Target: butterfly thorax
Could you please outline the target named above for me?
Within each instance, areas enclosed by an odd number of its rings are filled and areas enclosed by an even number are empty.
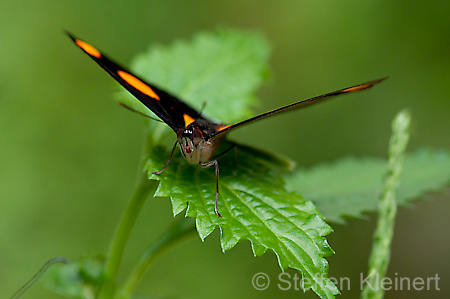
[[[177,133],[177,139],[181,153],[187,161],[194,164],[205,163],[211,161],[215,152],[217,151],[225,137],[225,134],[214,135],[223,125],[214,123],[205,119],[197,119],[197,120],[188,126],[189,127],[179,129]]]

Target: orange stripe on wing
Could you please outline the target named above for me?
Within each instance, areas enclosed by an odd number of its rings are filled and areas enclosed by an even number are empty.
[[[343,93],[350,92],[358,91],[366,89],[374,85],[373,84],[373,83],[369,84],[364,84],[357,86],[352,87],[342,90]]]
[[[189,126],[189,125],[195,121],[195,119],[188,115],[187,114],[183,114],[184,121],[185,123],[185,127]]]
[[[220,125],[218,130],[219,132],[223,130],[228,128],[229,127],[231,126],[229,125]]]
[[[101,54],[100,53],[96,48],[89,44],[83,41],[76,39],[75,42],[77,45],[87,53],[92,56],[97,58],[101,58]]]
[[[141,92],[157,100],[160,100],[159,96],[146,84],[134,76],[128,73],[121,70],[117,71],[117,73],[120,77],[133,87],[140,91]]]

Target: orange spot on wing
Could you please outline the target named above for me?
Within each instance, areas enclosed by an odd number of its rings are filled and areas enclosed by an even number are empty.
[[[195,119],[190,116],[186,114],[183,115],[183,116],[185,124],[185,127],[189,126],[189,125],[195,121]]]
[[[79,40],[75,40],[75,43],[82,49],[90,55],[95,57],[97,58],[101,58],[101,54],[100,53],[96,48],[89,44],[83,41]]]
[[[362,90],[366,89],[372,86],[374,84],[364,84],[357,86],[348,88],[341,91],[344,92],[350,92]]]
[[[134,76],[128,73],[121,70],[120,70],[116,72],[119,76],[129,84],[141,92],[157,100],[160,100],[159,96],[146,84]]]

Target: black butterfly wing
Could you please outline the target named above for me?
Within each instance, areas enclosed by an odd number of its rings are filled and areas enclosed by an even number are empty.
[[[67,33],[74,43],[98,64],[111,76],[156,115],[176,132],[180,129],[186,127],[197,119],[205,119],[198,112],[174,96],[145,81],[109,59],[93,46],[75,37],[69,33]]]
[[[387,77],[371,81],[354,86],[342,89],[311,98],[294,103],[274,110],[269,111],[251,118],[232,125],[225,126],[221,126],[218,131],[211,135],[211,137],[215,136],[215,135],[227,133],[232,130],[261,119],[278,114],[279,113],[288,111],[296,109],[303,107],[307,105],[314,104],[331,97],[343,94],[348,93],[364,90],[387,79]]]

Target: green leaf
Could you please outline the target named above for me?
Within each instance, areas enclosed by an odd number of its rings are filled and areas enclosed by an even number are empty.
[[[328,264],[324,257],[333,253],[325,238],[332,230],[322,219],[312,203],[285,189],[280,173],[293,167],[293,162],[279,156],[240,145],[219,160],[220,172],[220,187],[219,210],[224,218],[218,218],[214,211],[215,193],[215,180],[214,167],[206,168],[189,164],[177,151],[167,169],[160,175],[151,175],[152,171],[161,170],[169,156],[175,136],[166,125],[149,121],[146,157],[147,161],[146,168],[151,179],[161,181],[155,196],[170,197],[174,216],[186,210],[186,217],[196,217],[196,227],[202,241],[218,227],[221,233],[221,244],[223,251],[229,250],[241,240],[250,240],[254,256],[259,256],[270,250],[275,253],[282,269],[289,267],[300,270],[305,281],[304,289],[312,288],[321,298],[332,298],[339,292],[334,284],[327,278]],[[207,101],[205,115],[212,118],[220,118],[225,123],[237,122],[248,116],[250,107],[254,102],[253,94],[264,78],[267,71],[268,50],[265,41],[258,35],[229,30],[220,30],[213,34],[202,33],[196,36],[191,43],[179,42],[168,48],[160,47],[153,48],[136,60],[134,70],[141,76],[176,95],[198,109]]]
[[[288,190],[300,192],[305,198],[314,202],[327,220],[338,223],[345,223],[344,217],[361,218],[363,212],[376,211],[377,201],[381,191],[386,160],[373,158],[345,158],[333,163],[316,166],[310,169],[302,169],[286,178]],[[399,205],[406,205],[412,200],[422,197],[425,192],[438,191],[450,183],[450,152],[423,149],[406,155],[403,172],[401,174],[397,200]]]
[[[49,288],[62,295],[67,297],[88,299],[89,298],[95,298],[95,293],[99,282],[104,261],[104,257],[99,256],[95,257],[84,258],[77,262],[71,262],[67,264],[62,264],[56,265],[49,270],[46,276],[46,284]]]
[[[196,228],[203,241],[218,226],[221,232],[221,244],[223,251],[231,249],[242,239],[250,240],[254,256],[260,256],[270,249],[276,254],[281,268],[291,268],[298,269],[309,284],[304,285],[305,289],[312,288],[321,298],[331,298],[339,291],[326,277],[329,268],[327,262],[323,257],[333,253],[325,238],[332,230],[318,215],[318,212],[312,203],[304,200],[294,193],[286,191],[278,169],[273,166],[278,163],[276,159],[269,160],[267,154],[244,147],[238,147],[235,153],[231,153],[220,160],[220,189],[219,210],[224,218],[218,218],[214,211],[215,191],[215,177],[213,167],[205,168],[188,164],[181,155],[177,155],[162,175],[152,175],[150,178],[160,180],[160,185],[155,195],[171,198],[173,209],[175,215],[187,209],[186,216],[196,217]],[[163,148],[158,146],[151,152],[147,167],[150,171],[162,168],[169,152]]]
[[[419,150],[415,154],[406,156],[404,164],[404,169],[400,179],[401,180],[398,192],[398,200],[399,204],[406,205],[413,199],[421,198],[425,192],[442,191],[444,187],[449,185],[450,181],[450,152],[446,151],[428,150]]]

